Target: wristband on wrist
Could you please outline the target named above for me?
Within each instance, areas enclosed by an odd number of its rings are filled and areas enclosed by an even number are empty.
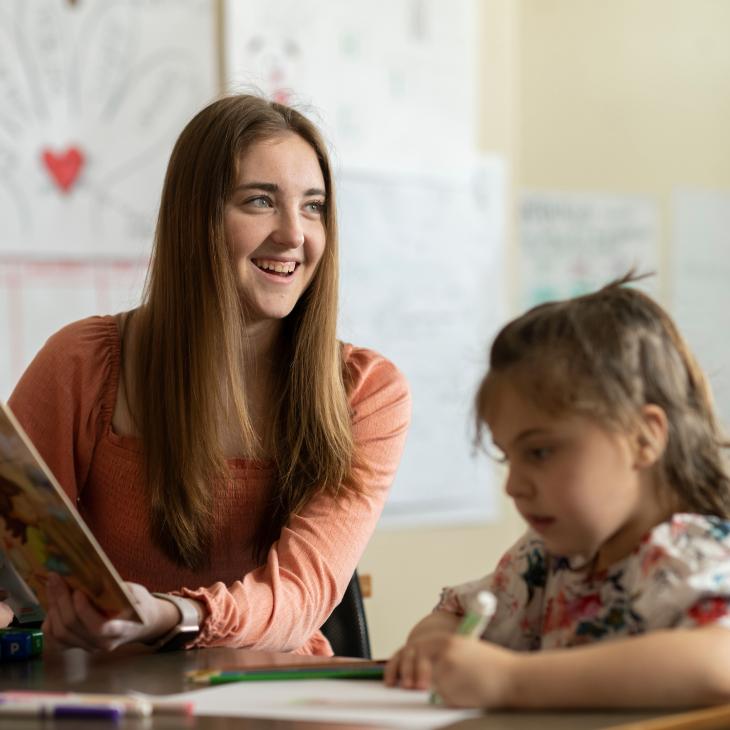
[[[153,596],[159,599],[165,600],[175,605],[180,613],[181,619],[175,626],[152,645],[156,651],[171,651],[181,649],[198,635],[200,629],[198,612],[191,600],[173,594],[152,592]]]

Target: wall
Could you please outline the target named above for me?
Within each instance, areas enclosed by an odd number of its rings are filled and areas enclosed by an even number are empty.
[[[439,528],[377,531],[360,563],[360,571],[372,575],[373,596],[365,601],[374,656],[387,656],[400,645],[412,625],[433,607],[443,586],[488,572],[495,559],[520,534],[521,524],[511,505],[501,500],[502,518],[493,524],[478,526],[459,526]],[[479,145],[482,150],[501,154],[510,159],[515,158],[517,85],[516,80],[516,3],[512,0],[486,0],[480,6],[483,43],[480,48],[481,119]]]
[[[730,21],[730,2],[722,0],[485,0],[482,5],[481,98],[481,148],[506,155],[512,168],[510,258],[507,272],[514,304],[519,277],[515,262],[514,213],[515,192],[521,188],[649,195],[660,205],[661,267],[665,269],[671,264],[671,193],[677,185],[730,190],[730,45],[726,40]],[[503,517],[492,525],[376,533],[361,563],[361,570],[373,576],[373,596],[366,601],[374,655],[386,656],[401,643],[411,625],[434,604],[441,586],[486,573],[522,528],[511,506],[504,504]],[[669,278],[662,277],[661,297],[665,300],[671,296]]]

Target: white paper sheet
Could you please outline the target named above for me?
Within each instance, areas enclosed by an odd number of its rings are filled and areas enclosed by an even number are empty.
[[[405,171],[441,170],[473,154],[476,146],[477,92],[477,4],[472,0],[369,0],[365,3],[335,2],[328,0],[226,0],[225,11],[227,84],[233,89],[255,87],[285,103],[306,104],[334,146],[336,156],[346,169]]]
[[[427,692],[389,688],[380,682],[357,680],[303,680],[299,681],[268,681],[231,683],[161,698],[154,696],[154,701],[193,701],[196,715],[249,717],[383,725],[393,727],[428,729],[439,728],[466,718],[480,715],[480,711],[452,709],[429,704]]]
[[[6,345],[0,349],[0,398],[6,400],[20,376],[47,338],[64,325],[87,316],[124,311],[137,305],[143,284],[147,263],[145,259],[134,261],[28,261],[20,259],[15,262],[0,261],[0,341]]]
[[[118,0],[114,2],[52,2],[46,0],[0,3],[0,224],[0,253],[34,257],[135,257],[149,253],[165,166],[174,140],[186,121],[217,91],[214,40],[214,3],[210,0],[180,0],[170,3]]]
[[[593,290],[624,274],[634,266],[639,273],[658,272],[658,258],[659,246],[657,205],[648,199],[634,196],[614,196],[595,193],[531,192],[522,193],[519,216],[520,271],[521,305],[527,307],[549,300],[576,296]],[[658,276],[642,282],[641,288],[654,296],[658,290]]]
[[[372,348],[392,360],[409,379],[414,411],[404,453],[380,526],[463,523],[489,520],[497,511],[492,466],[486,455],[473,450],[472,402],[479,381],[486,369],[488,345],[504,316],[503,272],[505,187],[504,160],[486,156],[472,166],[453,171],[452,176],[341,175],[338,196],[342,264],[340,338],[359,346]]]

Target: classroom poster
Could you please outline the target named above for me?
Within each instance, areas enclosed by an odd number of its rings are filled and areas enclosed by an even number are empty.
[[[0,3],[0,284],[0,333],[11,345],[0,359],[0,397],[5,397],[41,343],[62,324],[99,311],[105,312],[121,303],[113,292],[127,287],[126,274],[120,274],[119,265],[137,268],[149,255],[164,171],[172,144],[188,119],[217,93],[215,31],[215,0],[188,0],[144,2],[137,0],[27,0]]]
[[[472,401],[479,381],[486,368],[488,344],[505,317],[503,272],[505,188],[504,161],[498,158],[486,158],[451,175],[431,178],[343,173],[339,179],[340,231],[342,265],[340,335],[348,342],[377,350],[395,363],[409,380],[413,402],[412,422],[402,460],[382,520],[383,526],[396,525],[483,521],[497,514],[493,467],[486,455],[473,449]]]
[[[637,272],[658,274],[659,231],[657,206],[651,201],[642,197],[579,193],[527,191],[521,194],[519,206],[519,259],[520,307],[526,308],[548,300],[575,296],[594,290],[634,268]],[[654,276],[640,285],[645,291],[655,294],[659,288],[658,276]]]
[[[673,197],[673,246],[671,288],[672,313],[703,368],[709,377],[720,416],[726,430],[730,431],[730,356],[728,352],[728,335],[730,331],[730,202],[730,190],[685,189],[676,191]]]
[[[287,0],[228,0],[225,5],[227,87],[234,89],[258,88],[277,100],[298,105],[323,128],[333,147],[335,160],[347,170],[448,171],[454,161],[472,158],[476,143],[477,99],[476,69],[477,7],[475,0],[397,0],[370,0],[365,3]]]
[[[0,341],[5,344],[0,350],[0,400],[7,400],[16,382],[34,355],[42,346],[50,335],[69,323],[93,314],[126,311],[138,304],[146,273],[147,259],[93,260],[36,260],[19,258],[15,260],[0,260]]]

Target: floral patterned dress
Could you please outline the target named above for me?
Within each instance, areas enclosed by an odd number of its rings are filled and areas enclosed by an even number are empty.
[[[591,573],[585,559],[555,556],[548,553],[542,539],[530,530],[502,557],[495,571],[482,579],[445,589],[436,608],[464,615],[479,590],[489,590],[497,596],[498,608],[482,638],[515,650],[534,650],[569,647],[667,628],[694,627],[717,622],[730,628],[730,520],[695,514],[675,514],[671,519],[652,528],[630,555],[599,573]]]

